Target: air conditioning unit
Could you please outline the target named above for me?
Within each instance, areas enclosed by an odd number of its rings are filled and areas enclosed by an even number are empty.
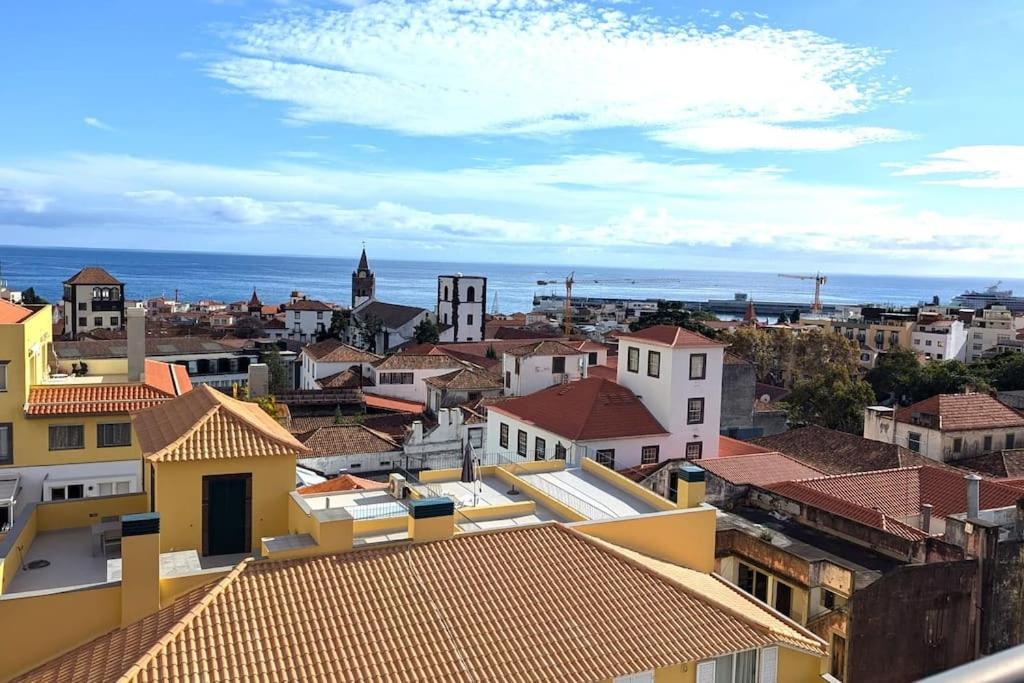
[[[405,498],[407,494],[407,482],[404,476],[398,473],[392,473],[389,475],[388,486],[388,493],[397,500],[401,500]]]

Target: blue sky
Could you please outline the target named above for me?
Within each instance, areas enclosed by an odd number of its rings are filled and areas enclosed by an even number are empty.
[[[1024,6],[1014,1],[683,3],[441,0],[338,3],[179,0],[172,2],[10,3],[0,24],[0,130],[0,244],[88,246],[353,256],[365,239],[375,254],[392,258],[739,269],[1024,276],[1024,141],[1020,76],[1024,60]]]

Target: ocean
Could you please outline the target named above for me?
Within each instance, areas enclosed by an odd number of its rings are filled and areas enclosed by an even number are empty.
[[[14,289],[33,288],[52,303],[60,298],[63,281],[85,265],[102,266],[125,283],[127,297],[136,299],[175,294],[187,301],[209,298],[227,302],[248,299],[254,287],[265,304],[285,301],[294,289],[315,298],[347,304],[350,300],[350,280],[357,258],[338,258],[63,248],[0,247],[0,275]],[[731,298],[739,291],[758,301],[811,302],[814,282],[777,277],[778,273],[672,270],[576,266],[574,296],[687,299],[697,300]],[[563,280],[574,267],[389,260],[369,252],[370,264],[375,273],[379,300],[433,309],[435,303],[437,275],[459,273],[488,276],[488,311],[493,308],[495,295],[499,312],[529,311],[535,294],[562,294],[563,285],[537,285],[537,280]],[[841,274],[829,274],[822,296],[825,303],[844,304],[865,303],[911,305],[938,295],[943,303],[965,290],[995,284],[982,278],[943,278]],[[1002,286],[1024,292],[1024,281],[1006,280]]]

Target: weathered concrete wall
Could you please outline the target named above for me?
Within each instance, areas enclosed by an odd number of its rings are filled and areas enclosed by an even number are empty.
[[[736,529],[729,529],[716,532],[716,556],[734,555],[767,570],[771,573],[805,589],[810,588],[811,572],[809,563],[805,560],[795,556],[767,542]]]
[[[1024,643],[1024,543],[1015,539],[997,543],[995,555],[989,566],[991,570],[991,580],[988,584],[983,606],[987,607],[982,636],[982,653],[990,653]]]
[[[725,510],[730,510],[745,500],[749,487],[745,485],[736,485],[709,472],[706,472],[705,502]]]
[[[721,411],[721,430],[734,429],[750,429],[753,425],[754,414],[753,410],[755,395],[755,370],[752,364],[742,362],[728,362],[723,365]]]
[[[976,654],[978,563],[972,560],[953,562],[903,566],[883,576],[867,587],[854,593],[850,602],[849,645],[846,683],[910,682],[974,659]]]
[[[753,425],[754,429],[759,431],[762,436],[770,436],[788,431],[788,416],[786,412],[781,410],[774,410],[772,411],[755,411],[754,416]]]

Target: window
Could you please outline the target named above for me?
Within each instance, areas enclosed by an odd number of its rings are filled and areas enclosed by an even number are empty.
[[[473,314],[467,314],[467,324],[469,325],[473,325],[474,323],[474,318]]]
[[[115,316],[110,318],[110,325],[115,327],[120,325],[120,318]]]
[[[741,562],[738,567],[738,573],[737,584],[740,588],[763,602],[767,602],[768,598],[768,576],[763,572],[759,571],[748,565]]]
[[[932,340],[928,339],[930,340],[926,340],[925,345],[929,347],[932,346]]]
[[[7,369],[8,361],[0,361],[0,392],[6,392],[8,389],[8,374]]]
[[[78,320],[78,325],[82,327],[83,327],[87,325],[87,318],[85,317],[79,317]]]
[[[49,436],[49,451],[57,450],[80,449],[84,448],[84,425],[50,425],[48,430]]]
[[[523,457],[527,457],[527,446],[528,440],[527,433],[523,430],[518,430],[517,435],[517,454]]]
[[[613,470],[615,466],[615,449],[601,449],[596,451],[595,456],[595,460],[600,464]]]
[[[385,372],[378,374],[378,382],[381,384],[414,384],[414,373],[410,372]]]
[[[98,496],[121,495],[130,493],[130,483],[126,480],[117,481],[99,482],[96,486]]]
[[[444,287],[443,294],[443,300],[448,302],[449,298],[449,289],[447,285]]]
[[[991,435],[986,435],[983,440],[983,452],[991,452],[993,439]]]
[[[0,464],[13,464],[13,423],[2,423],[0,426]]]
[[[698,354],[690,354],[690,367],[689,378],[692,380],[701,380],[706,378],[706,368],[707,354],[702,353]]]
[[[757,665],[758,661],[758,650],[749,650],[742,652],[722,656],[697,664],[696,679],[697,683],[757,683],[758,679]],[[761,680],[766,682],[770,680],[769,675],[762,674]]]
[[[689,398],[687,404],[687,424],[702,424],[704,421],[704,398]]]
[[[301,315],[300,316],[300,311],[293,311],[293,319],[297,321],[300,319]]]
[[[505,375],[505,388],[510,388],[511,384],[511,372],[506,370]]]
[[[908,435],[908,447],[911,451],[919,453],[921,449],[921,433],[911,432]]]
[[[483,448],[483,428],[478,427],[469,429],[469,442],[472,448]]]
[[[659,460],[660,447],[657,445],[652,446],[644,446],[641,450],[641,465],[652,464],[656,464]]]
[[[588,352],[588,365],[593,366],[597,366],[599,359],[598,352]]]
[[[638,373],[639,369],[639,348],[635,347],[627,347],[627,372]]]
[[[469,286],[467,289],[466,301],[470,302],[475,302],[475,287]]]
[[[775,609],[787,617],[791,617],[792,601],[792,588],[786,584],[776,581],[775,598]]]
[[[832,634],[832,644],[830,658],[830,674],[840,680],[844,680],[845,674],[846,644],[846,639],[842,636],[838,634]]]
[[[535,441],[535,452],[534,454],[535,460],[546,460],[546,440],[536,436]]]
[[[508,449],[509,444],[509,426],[505,423],[501,423],[499,427],[499,447]]]
[[[962,453],[963,439],[958,437],[953,439],[952,448],[954,454],[958,454]]]
[[[84,484],[69,484],[61,486],[54,486],[49,489],[49,496],[47,499],[53,501],[80,499],[84,497]]]
[[[9,530],[11,521],[11,508],[9,505],[0,506],[0,532],[5,532]]]
[[[821,606],[829,610],[832,610],[836,608],[836,594],[830,590],[822,588],[821,590],[820,601]]]
[[[81,303],[78,303],[78,310],[81,311],[86,311],[87,309],[87,303],[83,302],[79,302]]]
[[[97,446],[101,448],[106,447],[127,446],[131,445],[131,423],[115,423],[99,424],[97,427]]]
[[[317,320],[323,320],[324,316],[324,312],[322,311],[318,311],[317,314]]]
[[[561,356],[557,356],[552,358],[552,374],[561,374],[565,373],[565,357]]]
[[[1015,433],[1007,433],[1005,437],[1005,449],[1010,450],[1015,448]]]
[[[95,316],[97,317],[94,317],[94,326],[102,326],[103,324],[103,318],[99,316]]]
[[[521,363],[520,358],[516,356],[514,364],[514,371],[516,375],[520,375]]]
[[[700,459],[702,456],[702,442],[687,442],[685,450],[685,459]]]
[[[560,460],[566,460],[566,448],[561,442],[556,443],[554,453],[554,458]]]
[[[660,376],[660,352],[650,350],[648,351],[647,366],[647,375],[656,378]]]

